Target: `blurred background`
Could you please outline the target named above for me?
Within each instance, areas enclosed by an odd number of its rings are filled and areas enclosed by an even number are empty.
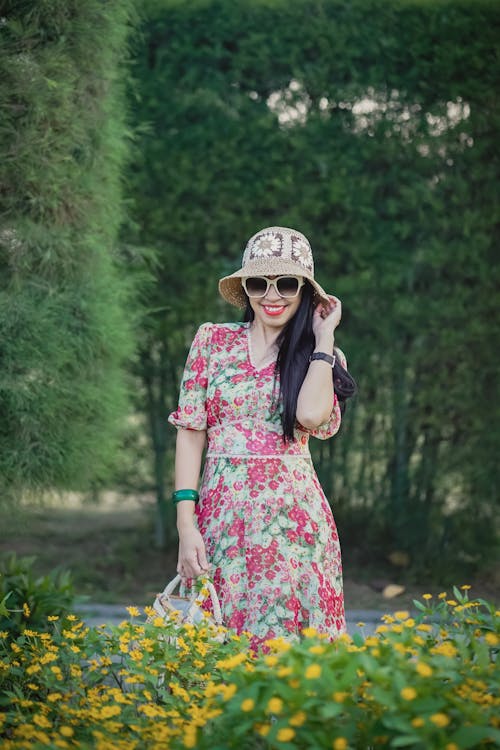
[[[258,229],[274,224],[296,227],[311,239],[319,282],[343,301],[343,318],[336,339],[358,384],[358,396],[349,402],[341,430],[333,440],[312,445],[313,458],[339,527],[344,559],[347,607],[385,606],[380,595],[390,584],[401,597],[463,584],[498,600],[500,585],[498,530],[500,419],[499,364],[500,333],[498,44],[500,5],[494,1],[428,0],[114,0],[1,2],[0,23],[0,475],[0,570],[21,571],[26,555],[36,576],[58,567],[71,572],[76,591],[100,602],[147,603],[175,572],[177,536],[171,502],[175,429],[167,424],[167,414],[174,409],[187,350],[200,322],[238,320],[238,313],[217,295],[217,279],[239,267],[245,241]]]

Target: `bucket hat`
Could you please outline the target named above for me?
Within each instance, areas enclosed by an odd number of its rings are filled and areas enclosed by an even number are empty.
[[[286,227],[273,226],[261,230],[252,236],[247,243],[244,251],[241,268],[233,274],[223,277],[219,282],[219,291],[223,298],[231,304],[241,308],[245,308],[247,299],[241,281],[243,277],[258,276],[291,275],[301,276],[310,282],[314,290],[315,303],[322,302],[328,303],[329,299],[328,295],[314,278],[314,265],[311,247],[307,238],[299,231]]]

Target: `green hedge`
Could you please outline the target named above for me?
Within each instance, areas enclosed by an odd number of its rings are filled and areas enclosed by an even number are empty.
[[[300,228],[312,241],[320,283],[343,299],[343,320],[337,337],[359,386],[359,397],[349,407],[341,435],[314,449],[320,477],[333,502],[347,557],[355,546],[406,552],[415,571],[432,569],[438,554],[444,575],[459,566],[466,575],[489,559],[495,542],[492,519],[498,494],[498,447],[500,443],[499,328],[495,305],[500,278],[498,262],[497,135],[499,127],[497,38],[500,10],[498,2],[447,0],[318,0],[205,1],[156,0],[147,4],[141,40],[136,49],[135,121],[142,127],[131,183],[138,242],[157,248],[156,283],[148,292],[152,310],[140,347],[140,371],[149,397],[144,400],[156,449],[156,477],[159,496],[164,491],[166,450],[175,436],[165,422],[165,413],[174,406],[187,346],[198,322],[233,319],[236,314],[217,299],[217,278],[239,267],[244,242],[257,228],[276,223]]]
[[[0,181],[0,470],[2,493],[33,488],[82,488],[106,476],[112,463],[127,406],[123,364],[131,352],[131,326],[124,311],[130,291],[124,280],[117,253],[117,233],[123,216],[121,174],[128,148],[123,89],[126,75],[127,39],[134,14],[133,0],[105,3],[95,0],[42,0],[38,2],[5,2],[2,7],[0,61],[1,152]]]

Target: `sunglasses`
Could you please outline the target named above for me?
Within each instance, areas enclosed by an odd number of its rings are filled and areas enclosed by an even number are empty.
[[[249,298],[264,298],[268,292],[270,286],[273,286],[278,295],[283,298],[296,298],[301,288],[305,283],[303,278],[299,276],[280,276],[274,279],[270,279],[262,276],[247,277],[242,279],[242,285]]]

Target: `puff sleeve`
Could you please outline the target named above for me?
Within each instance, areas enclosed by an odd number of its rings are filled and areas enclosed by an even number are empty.
[[[207,425],[206,406],[206,397],[208,382],[208,371],[212,323],[204,323],[198,330],[193,340],[185,365],[180,391],[178,406],[176,410],[169,415],[168,421],[178,428],[197,430],[205,430]]]
[[[333,407],[329,419],[324,423],[313,430],[308,431],[311,436],[324,440],[330,438],[338,432],[341,424],[341,414],[336,393],[334,393]],[[335,346],[335,353],[343,367],[347,370],[347,361],[345,355],[341,349]]]

